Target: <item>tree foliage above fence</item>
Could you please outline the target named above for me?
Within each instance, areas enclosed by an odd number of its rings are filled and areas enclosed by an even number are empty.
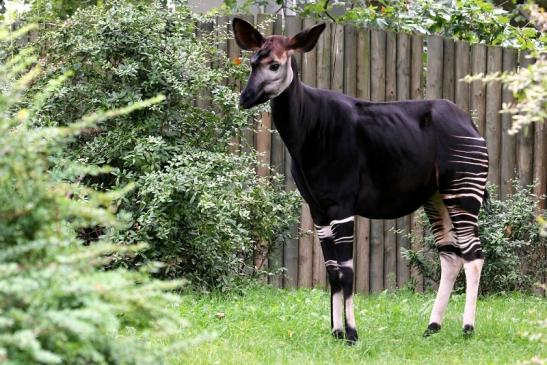
[[[287,8],[303,17],[311,17],[315,19],[334,20],[340,24],[352,24],[398,32],[417,33],[428,35],[435,34],[466,41],[473,43],[483,43],[491,45],[498,45],[529,50],[536,50],[542,48],[547,38],[531,24],[525,22],[523,26],[515,25],[524,18],[519,11],[511,12],[497,6],[486,0],[467,0],[449,1],[427,0],[383,0],[362,2],[350,1],[335,2],[328,0],[321,0],[312,2],[286,1],[277,1],[282,12]],[[225,0],[224,4],[227,9],[237,12],[244,12],[249,9],[251,4],[261,5],[265,2],[259,0],[239,2]],[[528,5],[524,4],[518,6],[526,10]]]

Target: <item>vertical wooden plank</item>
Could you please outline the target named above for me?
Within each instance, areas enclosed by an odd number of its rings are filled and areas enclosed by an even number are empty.
[[[500,198],[503,200],[513,192],[511,181],[515,176],[516,160],[516,136],[509,135],[508,131],[511,127],[511,115],[506,113],[501,115],[502,126],[501,147],[501,175]],[[517,53],[515,49],[505,48],[503,51],[503,71],[509,71],[516,70],[517,60]],[[502,91],[502,103],[509,103],[513,102],[512,92],[505,88]]]
[[[331,54],[331,35],[332,23],[326,23],[326,27],[318,41],[317,48],[317,88],[329,89],[330,87]]]
[[[344,28],[344,68],[343,66],[344,74],[344,94],[355,97],[357,93],[357,32],[354,26],[345,25]]]
[[[396,69],[396,95],[398,100],[403,100],[410,99],[410,78],[411,56],[411,40],[409,34],[400,33],[397,37],[397,46]]]
[[[315,87],[317,78],[317,47],[314,47],[312,50],[303,54],[302,63],[302,81],[306,84],[310,86]],[[308,29],[316,24],[315,20],[308,18],[303,20],[303,28]]]
[[[312,284],[314,288],[326,288],[326,268],[324,262],[324,258],[321,247],[319,239],[315,230],[314,229],[313,252],[313,267]]]
[[[450,39],[443,39],[443,88],[442,97],[451,101],[455,101],[455,79],[454,81],[455,73],[455,49],[454,40]]]
[[[383,101],[385,97],[386,76],[385,72],[386,42],[387,37],[386,32],[379,30],[371,30],[371,101]]]
[[[396,56],[397,52],[397,34],[393,32],[387,32],[386,39],[386,51],[385,70],[386,80],[385,101],[393,101],[397,99],[397,85],[396,81],[397,71],[396,67],[397,65],[397,60]]]
[[[534,173],[533,177],[535,182],[537,183],[534,188],[534,194],[539,197],[547,193],[547,150],[545,121],[542,123],[535,123],[534,148]],[[538,208],[535,214],[540,214],[545,207],[545,198],[541,198],[538,203]]]
[[[370,252],[370,244],[369,240],[370,226],[370,220],[362,217],[358,216],[356,220],[355,235],[356,248],[355,257],[355,291],[363,293],[369,293],[370,286],[369,284],[370,274],[369,276],[370,264],[369,258]],[[357,33],[356,78],[356,97],[364,99],[370,99],[370,33],[368,29],[359,29]]]
[[[272,123],[271,152],[271,167],[274,172],[283,175],[285,174],[285,166],[284,162],[285,148],[280,136],[275,127],[275,123]],[[269,256],[269,265],[272,269],[281,267],[284,265],[283,260],[283,249],[284,243],[274,249]],[[282,23],[280,15],[278,16],[273,25],[274,34],[281,34],[282,30]],[[283,287],[283,278],[279,276],[270,278],[270,284],[279,287]]]
[[[456,41],[455,46],[455,96],[455,103],[466,112],[470,112],[470,84],[461,80],[467,75],[471,74],[470,61],[470,47],[468,43],[463,41]]]
[[[301,213],[301,233],[298,250],[298,287],[304,287],[308,288],[312,287],[313,254],[313,231],[314,227],[308,204],[303,203]]]
[[[413,34],[411,38],[411,65],[410,88],[411,86],[410,95],[410,99],[424,99],[423,81],[423,36],[419,35]]]
[[[370,287],[369,283],[370,277],[370,240],[369,236],[370,232],[370,220],[366,218],[358,216],[356,221],[355,234],[355,240],[357,244],[355,259],[355,291],[362,293],[369,293]]]
[[[424,41],[422,36],[414,34],[411,38],[411,52],[410,75],[410,95],[411,99],[423,99],[424,95],[423,84],[423,55]],[[416,250],[422,248],[423,234],[423,227],[419,219],[415,219],[419,216],[419,211],[410,215],[410,228],[415,237],[415,241],[409,243],[412,249]],[[413,281],[415,281],[417,291],[423,291],[423,277],[416,268],[411,268],[410,275]]]
[[[443,60],[443,39],[441,36],[433,35],[428,37],[427,74],[426,95],[427,99],[437,99],[442,98]]]
[[[376,30],[371,30],[371,85],[370,89],[372,101],[382,101],[385,99],[386,81],[385,59],[386,55],[386,42],[387,36],[384,31]],[[384,289],[384,244],[383,240],[384,232],[383,221],[379,220],[370,220],[370,290],[376,292],[380,291]]]
[[[529,186],[533,181],[533,161],[535,125],[531,125],[519,132],[517,140],[518,142],[518,169],[519,181],[522,186]],[[521,53],[519,56],[519,60],[520,68],[524,68],[533,63],[533,60],[525,57],[525,55]]]
[[[485,123],[486,87],[483,82],[479,80],[480,81],[474,81],[471,85],[471,114],[474,118],[478,126],[479,131],[482,136],[485,136]],[[471,70],[473,75],[485,74],[487,61],[486,52],[486,47],[482,44],[474,44],[471,48]]]
[[[400,33],[397,37],[397,66],[396,70],[397,74],[397,100],[405,100],[410,98],[410,89],[411,48],[411,37],[407,34]],[[408,280],[410,276],[410,272],[408,264],[401,254],[401,249],[408,249],[410,245],[407,235],[410,231],[410,216],[406,216],[397,219],[396,224],[397,230],[405,233],[396,235],[396,241],[397,265],[396,283],[399,288],[403,286]]]
[[[357,39],[357,79],[356,92],[357,97],[364,99],[370,99],[370,30],[362,28],[358,30]]]
[[[331,67],[331,89],[337,91],[343,92],[344,88],[344,26],[339,24],[333,24],[332,40],[331,49],[332,54]]]
[[[487,83],[486,94],[486,139],[489,156],[489,169],[488,180],[499,188],[500,184],[500,156],[501,134],[501,115],[498,113],[501,108],[501,83],[497,81]],[[497,46],[489,46],[487,49],[487,73],[494,73],[502,70],[502,48]]]
[[[270,113],[263,112],[259,121],[256,137],[256,150],[258,154],[258,158],[257,175],[263,177],[268,177],[270,173],[271,151],[271,118]],[[255,267],[259,268],[269,266],[268,258],[264,256],[268,253],[263,251],[267,246],[267,242],[261,242],[262,251],[260,249],[255,258]]]

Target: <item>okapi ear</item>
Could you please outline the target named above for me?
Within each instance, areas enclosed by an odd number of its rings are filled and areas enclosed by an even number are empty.
[[[312,50],[315,46],[317,42],[319,37],[326,27],[326,23],[321,23],[301,32],[290,38],[289,43],[288,49],[293,50],[299,52],[308,52]]]
[[[239,47],[244,50],[257,50],[261,47],[264,42],[264,38],[252,25],[245,21],[239,18],[233,18],[232,25],[235,39]]]

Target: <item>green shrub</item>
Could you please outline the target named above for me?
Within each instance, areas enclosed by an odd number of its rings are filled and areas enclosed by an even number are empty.
[[[180,285],[176,282],[162,282],[151,280],[145,271],[102,270],[109,254],[123,255],[120,246],[101,241],[90,247],[84,247],[76,236],[75,229],[93,226],[113,227],[116,223],[113,204],[123,195],[124,191],[101,193],[77,183],[69,182],[76,176],[104,173],[108,169],[82,165],[67,160],[63,166],[57,164],[54,172],[49,169],[71,137],[98,121],[151,104],[147,101],[122,110],[87,116],[78,123],[60,127],[32,128],[32,120],[43,107],[44,98],[62,82],[63,77],[47,83],[43,90],[32,99],[27,109],[19,109],[16,105],[25,89],[40,72],[39,65],[25,72],[37,60],[30,51],[23,51],[0,65],[0,362],[8,364],[154,364],[164,363],[165,353],[176,351],[183,344],[174,343],[163,351],[156,350],[147,339],[150,334],[165,336],[181,331],[183,325],[174,308],[178,302],[177,296],[164,292]],[[5,49],[6,43],[26,30],[11,35],[0,27],[0,50]],[[122,336],[132,328],[139,330],[140,336]],[[138,247],[125,246],[128,254]]]
[[[49,98],[36,119],[39,125],[62,125],[90,110],[117,107],[161,93],[167,97],[164,103],[101,124],[81,135],[64,157],[85,164],[113,166],[113,171],[82,180],[85,184],[107,191],[135,181],[136,189],[120,202],[120,209],[125,211],[126,226],[121,229],[111,230],[95,229],[87,241],[107,232],[109,238],[122,243],[145,240],[151,247],[134,261],[121,263],[131,265],[152,259],[165,263],[158,275],[187,277],[198,287],[208,289],[227,289],[238,283],[237,279],[256,272],[251,258],[260,245],[271,246],[280,242],[290,224],[296,221],[298,204],[294,194],[285,192],[277,176],[271,181],[254,176],[258,158],[254,152],[243,153],[239,156],[229,152],[231,141],[257,116],[237,108],[238,93],[231,87],[248,71],[246,67],[226,58],[216,45],[227,36],[217,29],[211,32],[197,31],[198,18],[185,5],[178,5],[175,12],[158,5],[133,5],[117,1],[103,7],[88,7],[77,11],[71,18],[45,31],[35,45],[44,56],[49,78],[73,69],[76,75]],[[36,90],[42,88],[43,82],[37,82]]]
[[[547,263],[545,255],[546,241],[540,234],[537,223],[536,214],[538,197],[530,193],[531,187],[523,188],[515,182],[514,187],[515,193],[509,196],[503,201],[492,198],[489,210],[482,209],[479,215],[479,233],[485,257],[485,264],[482,271],[480,293],[496,293],[515,290],[530,291],[534,289],[536,283],[542,281],[547,270]],[[426,228],[428,233],[424,238],[424,248],[416,251],[406,250],[404,254],[410,264],[415,267],[430,281],[439,283],[440,275],[440,266],[437,251],[426,215],[422,212],[420,219]],[[456,289],[461,291],[464,287],[464,276],[462,272],[456,283]],[[489,189],[492,193],[493,189],[491,185]]]

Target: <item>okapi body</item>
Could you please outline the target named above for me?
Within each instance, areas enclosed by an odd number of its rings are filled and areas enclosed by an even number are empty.
[[[270,100],[273,121],[293,160],[291,173],[302,196],[309,205],[323,252],[331,290],[331,329],[334,336],[344,338],[351,344],[357,340],[353,303],[353,249],[354,215],[375,219],[391,219],[407,215],[423,205],[431,223],[441,262],[441,281],[425,336],[439,331],[455,280],[462,266],[466,275],[466,302],[463,321],[465,334],[473,333],[480,274],[484,260],[478,235],[477,217],[484,197],[488,170],[488,156],[485,142],[467,114],[448,100],[430,100],[375,103],[354,98],[332,91],[313,88],[299,81],[296,63],[291,55],[295,52],[307,52],[313,48],[325,26],[321,23],[292,37],[276,36],[265,38],[247,22],[236,18],[233,22],[235,38],[242,49],[256,51],[251,58],[252,71],[247,86],[240,96],[240,107],[249,108]]]

